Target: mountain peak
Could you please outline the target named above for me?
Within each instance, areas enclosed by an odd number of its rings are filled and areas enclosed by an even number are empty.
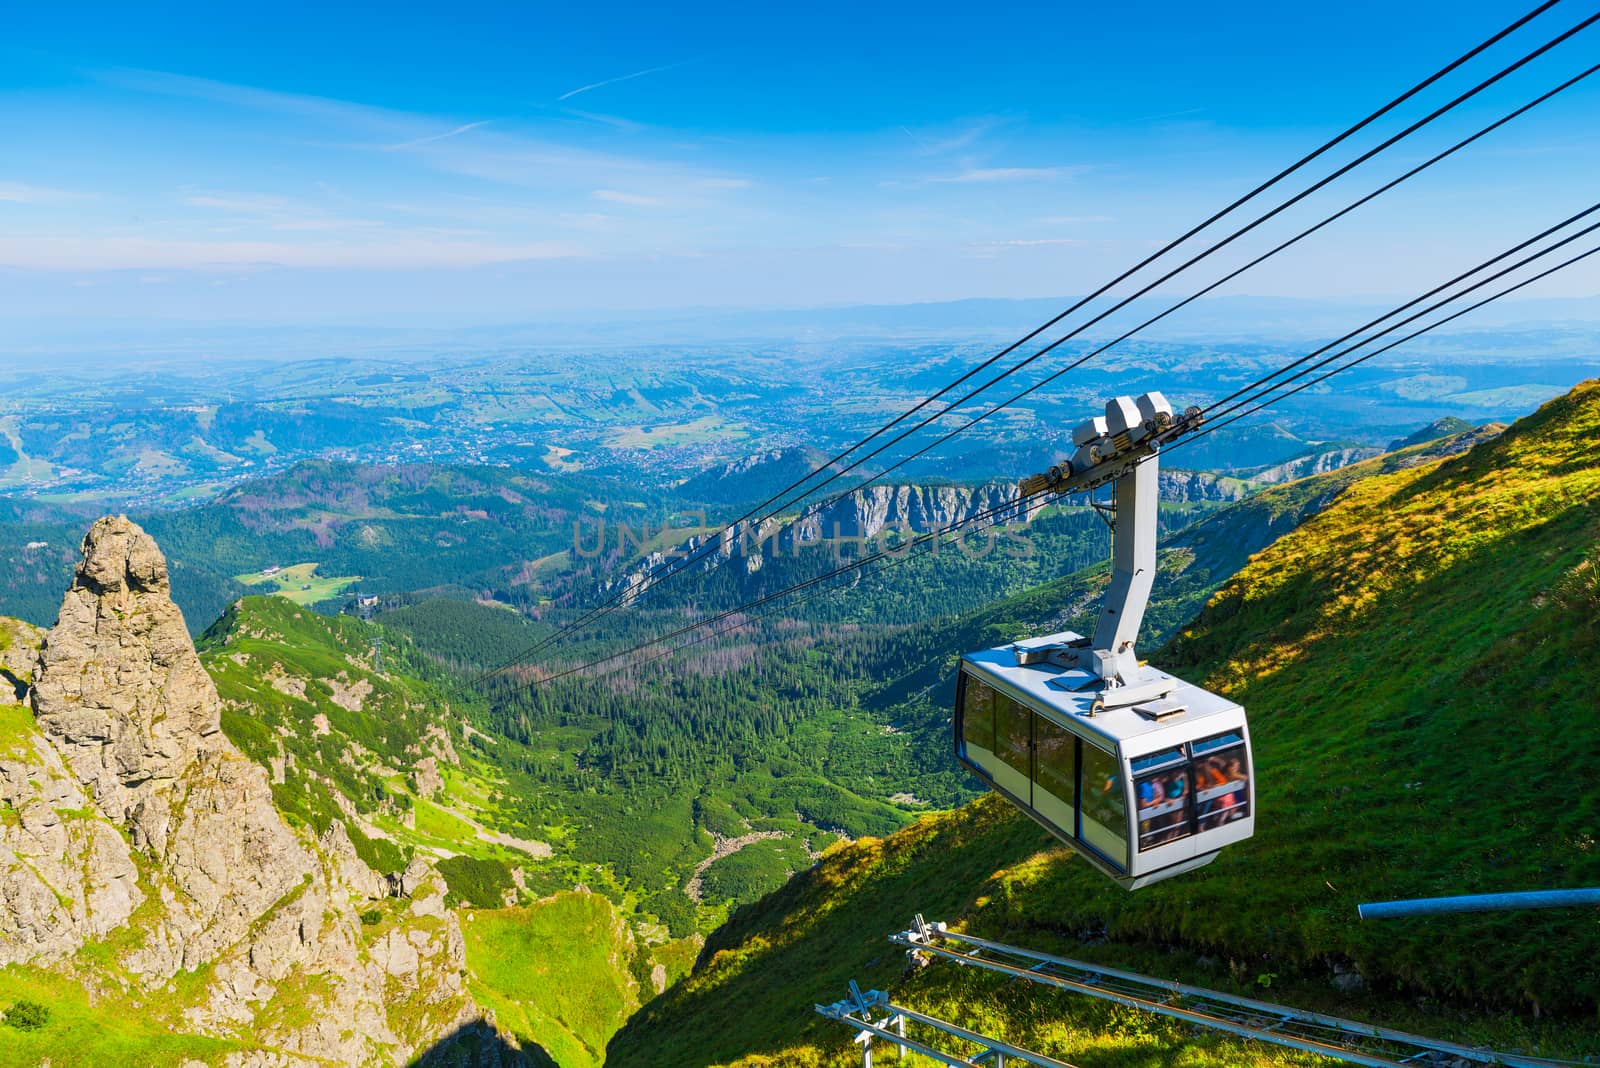
[[[184,997],[160,1008],[143,1001],[135,1015],[157,1014],[164,1026],[216,1036],[221,1045],[289,1051],[272,1064],[398,1065],[433,1044],[447,1057],[458,1042],[481,1041],[480,1012],[464,988],[464,939],[455,917],[444,910],[445,881],[425,858],[412,858],[397,892],[360,860],[342,823],[296,828],[275,807],[267,770],[246,757],[220,730],[222,701],[170,596],[166,560],[151,536],[123,516],[94,523],[56,625],[43,635],[1,620],[6,678],[20,683],[31,674],[32,721],[11,711],[0,754],[0,967],[13,964],[68,972],[88,954],[127,979],[124,992],[136,1002],[185,973]],[[525,1063],[512,1051],[474,1063]]]
[[[46,636],[34,681],[33,702],[38,727],[63,747],[73,770],[107,818],[120,822],[150,792],[148,788],[179,779],[201,754],[220,743],[220,700],[193,647],[181,613],[171,598],[165,558],[150,535],[124,517],[106,517],[96,522],[83,540],[83,556],[56,623]]]
[[[151,536],[125,516],[105,516],[93,524],[81,544],[83,558],[76,571],[73,589],[98,594],[116,593],[125,591],[170,595],[170,585],[165,558]]]

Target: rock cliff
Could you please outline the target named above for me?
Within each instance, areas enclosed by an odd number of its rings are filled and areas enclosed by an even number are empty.
[[[1273,465],[1238,473],[1248,475],[1250,480],[1263,484],[1274,484],[1292,481],[1314,475],[1327,473],[1383,454],[1386,450],[1376,447],[1351,446],[1334,448],[1295,458]]]
[[[1216,474],[1212,472],[1163,467],[1158,472],[1159,498],[1166,502],[1239,501],[1250,495],[1257,487],[1245,480]]]
[[[647,580],[656,581],[669,572],[685,567],[707,571],[740,557],[748,571],[758,571],[766,555],[794,555],[797,550],[826,540],[860,541],[925,533],[972,521],[981,514],[987,523],[1000,524],[1030,519],[1043,507],[1044,501],[1025,507],[1019,503],[1016,484],[995,482],[976,486],[944,485],[876,485],[859,489],[837,500],[811,505],[787,525],[771,519],[762,523],[744,522],[711,534],[693,536],[667,551],[652,552],[641,559],[639,567],[619,581],[633,597],[643,589]]]
[[[403,1064],[447,1034],[469,1032],[481,1015],[465,991],[463,938],[436,871],[419,860],[397,880],[386,880],[362,863],[338,822],[319,835],[289,826],[274,806],[266,770],[243,756],[220,730],[221,702],[171,598],[166,563],[152,538],[121,517],[99,520],[83,540],[83,556],[55,627],[45,633],[0,620],[0,669],[10,683],[0,693],[0,852],[0,964],[47,968],[94,988],[157,992],[181,978],[186,997],[166,1005],[171,1028],[224,1040],[229,1065]]]

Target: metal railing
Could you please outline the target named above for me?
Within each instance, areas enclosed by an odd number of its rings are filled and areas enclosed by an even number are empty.
[[[1019,1062],[1039,1068],[1076,1068],[1068,1063],[1012,1045],[918,1011],[892,1003],[886,993],[875,990],[862,992],[853,979],[849,984],[850,997],[828,1005],[817,1004],[814,1009],[820,1014],[856,1029],[855,1043],[862,1046],[862,1068],[873,1068],[874,1045],[881,1041],[891,1044],[899,1061],[908,1053],[915,1053],[951,1068],[1004,1068],[1011,1062]],[[930,1044],[936,1040],[950,1046],[947,1038],[979,1048],[974,1052],[944,1050]],[[925,1038],[908,1034],[908,1023],[936,1033]]]
[[[1467,1046],[1234,995],[1018,947],[948,930],[943,923],[926,923],[919,914],[911,929],[890,935],[890,941],[906,947],[913,955],[942,958],[964,966],[978,967],[1024,981],[1084,995],[1211,1029],[1374,1068],[1403,1068],[1450,1059],[1475,1065],[1501,1065],[1507,1068],[1553,1068],[1562,1062]],[[948,1065],[972,1062],[945,1061]]]

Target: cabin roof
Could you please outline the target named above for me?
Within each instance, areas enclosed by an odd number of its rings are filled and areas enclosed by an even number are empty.
[[[1031,647],[1079,640],[1081,635],[1068,631],[966,654],[962,659],[981,675],[998,681],[1032,706],[1080,735],[1096,735],[1111,745],[1139,739],[1138,749],[1159,749],[1157,734],[1171,738],[1173,744],[1208,733],[1202,721],[1239,707],[1236,703],[1146,664],[1141,669],[1140,681],[1171,679],[1177,687],[1169,697],[1186,707],[1182,714],[1158,720],[1146,717],[1131,706],[1109,709],[1091,717],[1087,714],[1098,693],[1095,688],[1076,692],[1069,687],[1088,678],[1088,673],[1047,663],[1018,666],[1013,646]]]

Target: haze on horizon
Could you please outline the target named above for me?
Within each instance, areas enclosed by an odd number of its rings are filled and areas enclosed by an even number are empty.
[[[0,48],[0,102],[7,148],[0,160],[0,321],[76,324],[144,319],[210,323],[462,325],[634,310],[807,307],[1045,296],[1089,290],[1523,12],[1503,3],[1360,5],[1305,11],[1258,3],[1218,11],[1162,2],[1139,10],[1011,7],[978,17],[913,5],[808,8],[805,17],[733,7],[513,10],[471,5],[370,15],[305,6],[252,15],[196,5],[15,10]],[[1328,300],[1412,293],[1588,204],[1600,141],[1581,132],[1600,106],[1600,85],[1583,84],[1222,292]],[[1216,274],[1582,69],[1579,50],[1562,48],[1277,220]],[[1562,5],[1374,130],[1364,149],[1575,19]],[[1600,263],[1532,289],[1529,298],[1600,294]]]

